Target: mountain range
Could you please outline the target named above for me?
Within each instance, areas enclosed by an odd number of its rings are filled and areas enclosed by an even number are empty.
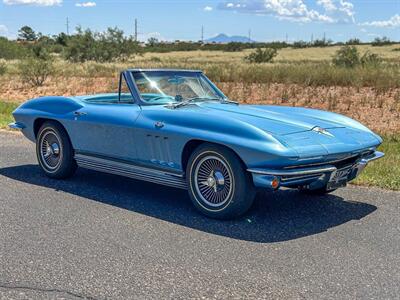
[[[252,43],[256,42],[252,40],[247,37],[243,36],[229,36],[225,34],[221,33],[216,36],[205,40],[206,43],[212,43],[223,44],[232,42],[245,43]]]

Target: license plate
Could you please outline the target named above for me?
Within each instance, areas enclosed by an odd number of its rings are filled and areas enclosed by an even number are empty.
[[[348,180],[348,176],[351,170],[351,168],[345,168],[347,169],[342,169],[334,171],[330,176],[330,178],[328,182],[327,187],[328,190],[337,189],[337,188],[346,186]]]

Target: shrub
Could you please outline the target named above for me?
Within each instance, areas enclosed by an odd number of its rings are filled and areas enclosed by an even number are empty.
[[[25,57],[27,54],[27,49],[21,45],[16,42],[12,41],[10,41],[6,38],[2,37],[0,37],[0,59],[19,59]]]
[[[23,81],[33,86],[42,86],[46,80],[50,75],[54,73],[53,60],[49,59],[29,58],[20,62],[18,66],[19,73],[21,77],[22,81]]]
[[[388,37],[384,37],[380,38],[378,37],[374,39],[374,41],[370,44],[373,46],[381,46],[390,45],[394,43],[395,42],[391,41]]]
[[[226,43],[224,50],[224,51],[229,52],[239,52],[246,48],[246,44],[238,42],[231,42],[227,44]]]
[[[7,69],[6,63],[4,61],[0,61],[0,76],[4,75],[6,73]]]
[[[351,68],[361,64],[363,67],[372,66],[378,67],[382,62],[382,58],[377,54],[366,51],[361,57],[356,47],[346,45],[339,49],[336,53],[333,59],[333,63],[337,66],[346,67]]]
[[[310,46],[311,45],[307,42],[303,41],[295,41],[292,46],[294,48],[306,48]]]
[[[273,59],[277,54],[277,50],[274,48],[268,48],[264,49],[258,48],[256,50],[247,56],[246,55],[245,60],[251,63],[269,63],[273,61]]]
[[[382,60],[382,59],[378,54],[372,53],[369,51],[368,51],[364,53],[360,60],[360,63],[364,66],[378,66],[381,64]]]
[[[356,38],[351,38],[353,39],[350,39],[347,41],[346,42],[347,45],[360,45],[361,43],[360,39]]]
[[[336,53],[333,59],[333,63],[337,66],[348,67],[353,67],[359,64],[360,62],[360,56],[358,51],[356,47],[347,45],[340,48]]]
[[[325,38],[321,39],[317,39],[315,40],[310,44],[314,47],[327,47],[331,45],[332,45],[333,41],[328,39],[328,40]]]

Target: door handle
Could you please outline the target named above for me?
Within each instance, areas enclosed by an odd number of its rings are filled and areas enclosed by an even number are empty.
[[[154,126],[157,128],[161,128],[164,127],[164,123],[160,121],[156,122],[155,122]]]
[[[75,116],[80,116],[87,115],[87,113],[86,112],[76,111],[74,113]]]

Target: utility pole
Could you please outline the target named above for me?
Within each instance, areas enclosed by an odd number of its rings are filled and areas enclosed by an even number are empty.
[[[67,16],[66,21],[66,30],[68,36],[69,34],[69,19]]]
[[[135,18],[134,33],[135,42],[139,41],[138,40],[138,26],[137,19]]]
[[[288,34],[286,32],[286,45],[288,42]]]
[[[251,40],[251,29],[249,29],[248,34],[248,41],[250,44]]]
[[[326,33],[324,31],[324,35],[323,40],[326,41]]]
[[[313,34],[311,34],[311,43],[313,43],[314,37],[313,39]]]
[[[204,43],[204,27],[202,24],[201,33],[201,41],[203,45]]]

